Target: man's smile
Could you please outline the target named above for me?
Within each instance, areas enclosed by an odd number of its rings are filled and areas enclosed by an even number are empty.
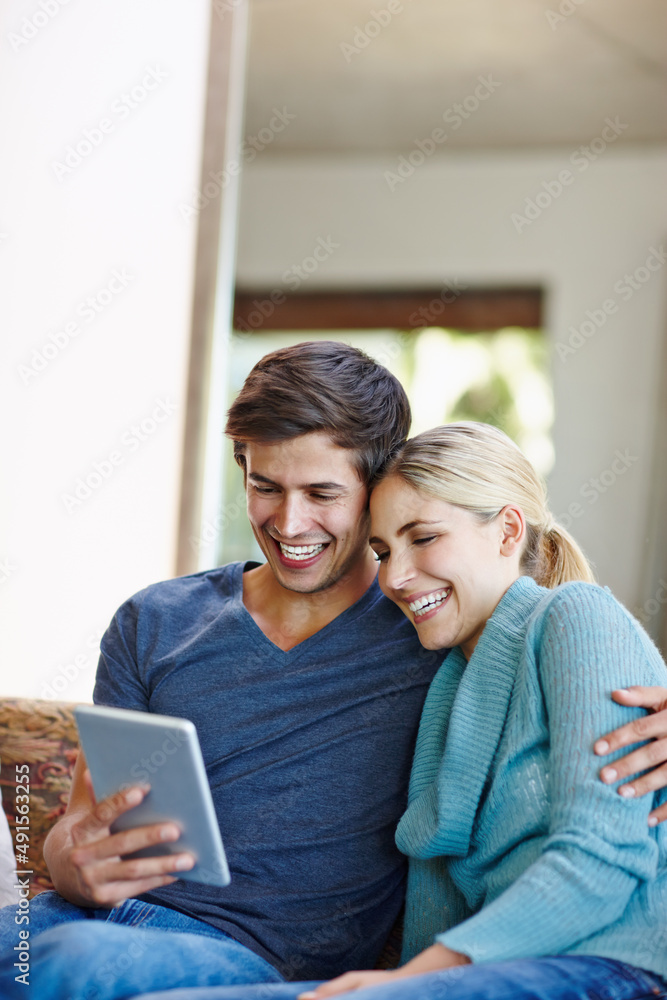
[[[329,542],[323,542],[304,544],[291,544],[285,543],[276,539],[271,536],[275,544],[282,564],[289,567],[297,566],[300,568],[306,568],[314,564],[323,551],[328,547]]]

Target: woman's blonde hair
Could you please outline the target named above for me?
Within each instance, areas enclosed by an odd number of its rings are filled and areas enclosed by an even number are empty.
[[[543,586],[552,588],[566,581],[579,580],[594,582],[594,575],[586,557],[569,533],[555,522],[548,508],[545,486],[528,459],[507,435],[491,425],[474,422],[460,422],[441,426],[425,432],[405,442],[389,461],[380,477],[397,476],[421,493],[465,509],[485,521],[493,520],[507,504],[522,508],[527,524],[527,536],[521,559],[521,571]]]

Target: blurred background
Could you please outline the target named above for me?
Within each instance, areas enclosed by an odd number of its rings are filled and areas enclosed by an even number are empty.
[[[242,484],[222,432],[226,410],[254,361],[277,346],[321,337],[358,344],[394,371],[407,386],[414,409],[413,432],[453,418],[484,419],[508,430],[547,478],[554,512],[583,545],[599,576],[667,649],[667,348],[665,302],[667,250],[667,13],[661,0],[351,0],[214,0],[76,3],[57,0],[8,1],[0,11],[2,178],[0,237],[2,364],[2,533],[0,537],[0,679],[4,695],[89,700],[101,635],[120,602],[151,581],[257,555],[244,515]]]

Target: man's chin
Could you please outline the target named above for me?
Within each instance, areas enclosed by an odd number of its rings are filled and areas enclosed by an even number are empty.
[[[274,574],[279,584],[285,589],[295,593],[312,594],[328,589],[338,581],[336,577],[320,573],[309,575],[304,571],[286,571],[282,566],[278,569],[274,569]]]
[[[346,575],[346,567],[338,568],[315,564],[303,569],[286,567],[278,560],[271,562],[271,568],[278,583],[285,589],[293,593],[306,594],[315,594],[324,592],[336,586]]]

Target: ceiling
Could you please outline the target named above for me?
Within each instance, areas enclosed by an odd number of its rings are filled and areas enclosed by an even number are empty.
[[[667,139],[667,5],[664,0],[375,0],[252,0],[245,134],[255,135],[269,124],[274,106],[296,116],[267,144],[262,156],[299,153],[356,154],[406,150],[441,127],[446,133],[446,149],[510,149],[587,143],[601,134],[607,117],[621,124],[623,143],[657,143]],[[480,76],[488,82],[475,99]],[[462,104],[466,118],[455,108]]]

